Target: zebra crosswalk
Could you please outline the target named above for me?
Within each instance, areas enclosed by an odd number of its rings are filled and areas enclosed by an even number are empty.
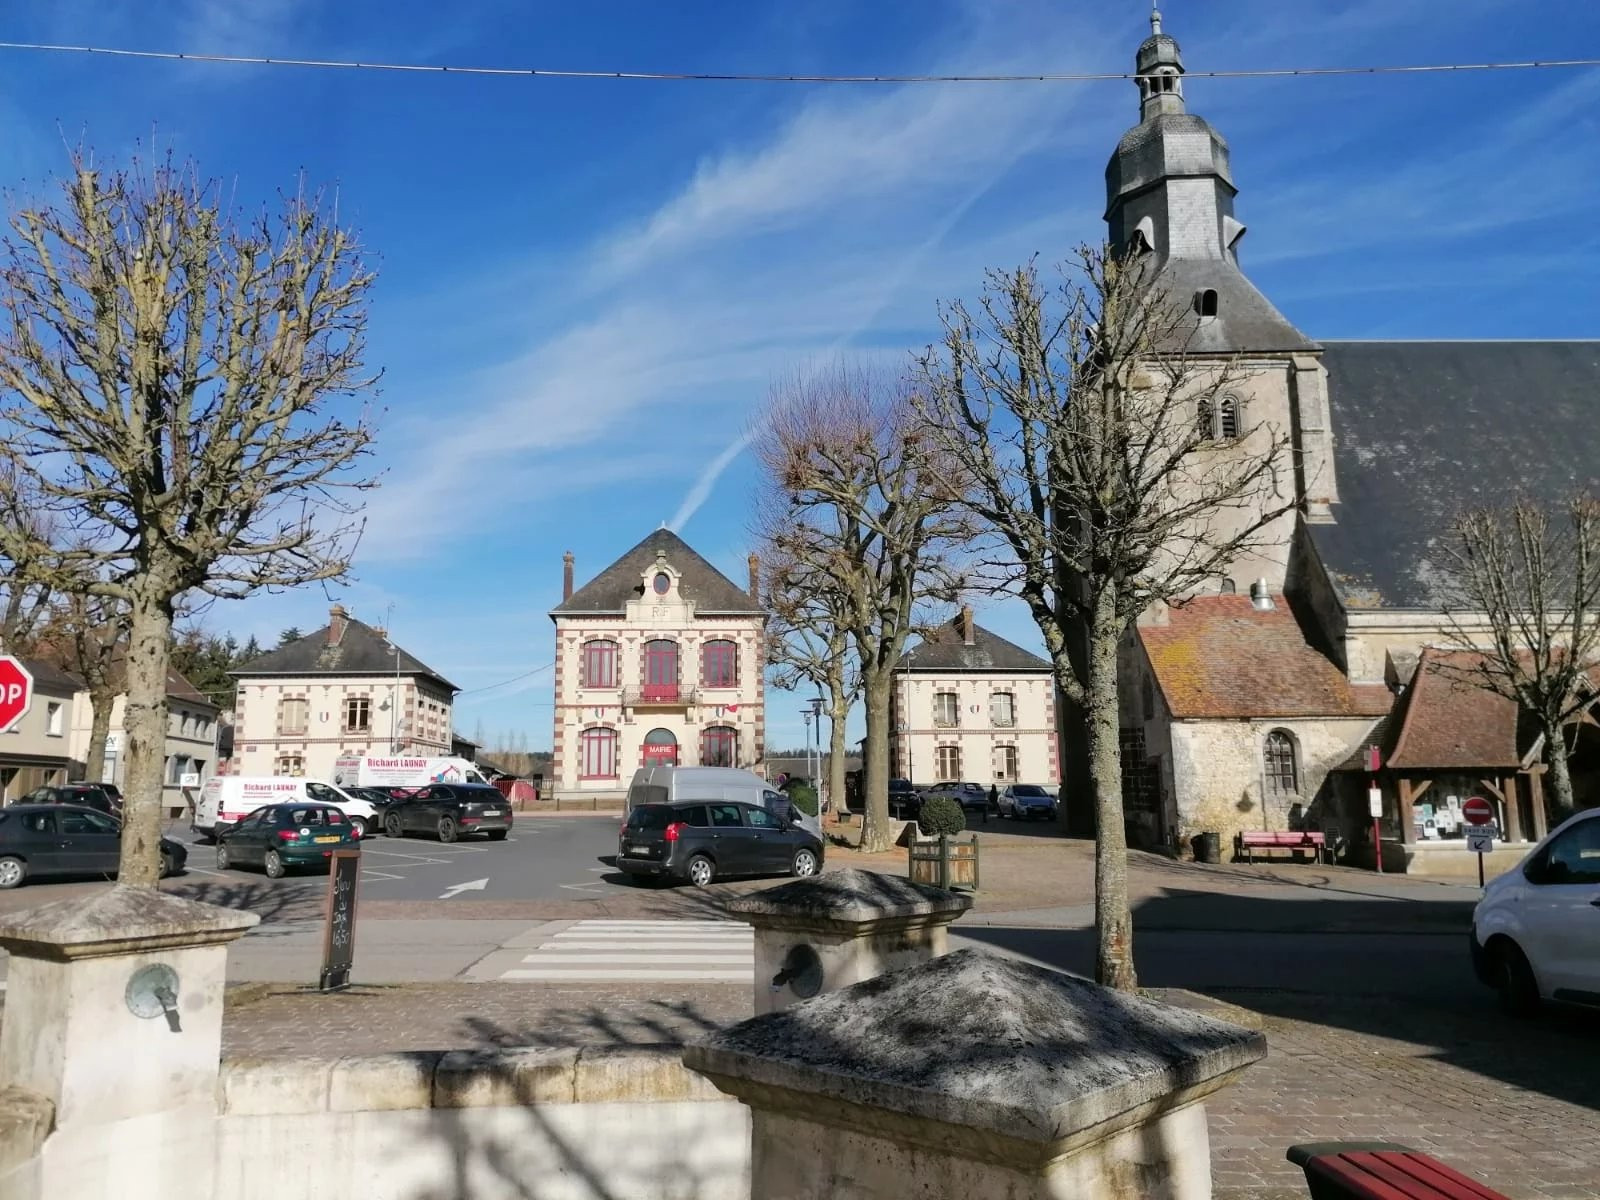
[[[749,983],[754,971],[753,930],[743,923],[712,920],[616,920],[596,919],[579,921],[556,933],[525,956],[519,966],[500,975],[506,981],[543,982],[578,981],[658,981],[689,980]]]

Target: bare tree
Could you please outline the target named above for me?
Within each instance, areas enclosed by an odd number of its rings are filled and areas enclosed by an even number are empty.
[[[956,508],[957,478],[915,417],[904,382],[866,368],[842,365],[796,377],[776,388],[754,443],[773,490],[784,499],[785,517],[770,522],[769,548],[779,562],[792,564],[785,581],[804,586],[829,579],[858,664],[866,721],[862,849],[873,852],[888,848],[889,712],[893,673],[922,599],[954,599],[962,583],[947,554],[966,540],[967,520]]]
[[[1543,757],[1550,779],[1550,795],[1560,815],[1569,815],[1575,807],[1565,730],[1568,723],[1586,713],[1597,699],[1591,672],[1600,656],[1600,500],[1585,492],[1569,498],[1557,515],[1531,498],[1518,498],[1505,510],[1486,508],[1467,512],[1455,522],[1454,542],[1447,547],[1457,599],[1447,606],[1447,638],[1458,647],[1475,652],[1452,662],[1451,672],[1510,700],[1533,719],[1543,739]]]
[[[37,496],[30,494],[25,480],[0,458],[0,594],[0,649],[7,653],[29,653],[40,626],[49,614],[52,597],[50,591],[38,581],[40,548],[52,545],[52,528],[41,512]]]
[[[1025,600],[1048,648],[1059,688],[1086,719],[1089,776],[1096,822],[1097,979],[1123,990],[1136,987],[1127,891],[1118,706],[1118,647],[1137,617],[1153,604],[1215,583],[1236,559],[1260,547],[1266,529],[1295,503],[1279,484],[1292,476],[1286,432],[1258,424],[1219,444],[1207,419],[1241,374],[1233,360],[1189,354],[1186,314],[1133,263],[1085,246],[1048,293],[1033,266],[990,274],[976,315],[958,302],[943,309],[945,340],[920,359],[922,407],[928,430],[973,484],[968,503],[994,543],[980,561],[995,585]]]
[[[770,495],[759,505],[761,558],[765,566],[764,598],[771,617],[768,629],[769,662],[777,668],[772,681],[778,688],[794,691],[809,683],[823,692],[823,709],[830,721],[827,795],[836,807],[842,807],[846,791],[847,725],[850,710],[861,693],[861,675],[849,638],[850,594],[833,576],[821,574],[811,562],[790,556],[783,545],[788,528],[783,497]]]
[[[221,187],[172,162],[107,173],[76,155],[57,204],[27,204],[13,211],[0,278],[1,462],[35,494],[58,527],[56,540],[30,539],[31,579],[57,593],[70,589],[125,604],[130,628],[126,667],[127,772],[121,880],[152,887],[159,871],[160,804],[172,620],[180,598],[197,593],[226,598],[344,576],[359,526],[336,489],[371,485],[353,473],[371,438],[364,408],[351,402],[375,382],[362,372],[370,270],[362,263],[358,243],[319,194],[287,194],[277,211],[248,216],[230,211]]]
[[[104,762],[115,700],[123,688],[124,666],[130,628],[126,603],[114,597],[85,593],[82,589],[66,591],[54,605],[41,637],[52,661],[81,680],[91,703],[91,730],[84,762],[90,777],[98,779]]]

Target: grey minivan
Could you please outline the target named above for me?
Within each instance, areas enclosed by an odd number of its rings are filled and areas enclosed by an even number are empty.
[[[809,877],[821,870],[824,852],[822,839],[792,820],[786,821],[763,807],[731,801],[683,800],[667,803],[647,803],[633,807],[620,831],[616,867],[631,877],[685,880],[703,888],[720,876],[781,874]]]

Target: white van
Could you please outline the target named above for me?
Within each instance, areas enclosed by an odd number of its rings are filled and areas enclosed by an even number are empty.
[[[369,802],[352,797],[332,785],[299,777],[219,776],[212,776],[201,789],[191,827],[194,832],[209,840],[214,840],[217,830],[238,821],[262,805],[300,801],[328,804],[345,812],[364,837],[378,830],[381,824],[376,807]]]
[[[820,819],[793,808],[788,798],[761,776],[741,768],[655,766],[636,769],[627,795],[626,808],[630,813],[636,805],[651,803],[668,803],[679,800],[724,800],[741,802],[764,808],[781,816],[793,812],[802,827],[821,837]]]
[[[336,760],[332,776],[333,784],[343,787],[420,788],[432,783],[457,783],[486,784],[487,780],[472,762],[456,757],[349,755]]]

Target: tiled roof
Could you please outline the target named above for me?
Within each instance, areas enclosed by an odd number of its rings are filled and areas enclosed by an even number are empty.
[[[216,709],[220,708],[213,699],[198,691],[194,685],[176,670],[169,668],[167,678],[167,693],[170,698],[181,699],[189,703],[203,705]]]
[[[1335,716],[1381,716],[1389,710],[1393,698],[1384,685],[1351,684],[1340,668],[1310,644],[1284,598],[1276,596],[1273,610],[1257,610],[1246,595],[1201,596],[1170,606],[1166,625],[1140,625],[1137,630],[1169,709],[1177,719],[1206,719]]]
[[[963,617],[959,614],[949,622],[933,631],[916,646],[902,655],[895,670],[919,673],[960,671],[983,672],[1008,671],[1052,671],[1050,663],[973,622],[973,645],[967,645],[962,630]]]
[[[1600,341],[1326,342],[1323,348],[1335,440],[1336,524],[1308,527],[1319,554],[1347,609],[1436,609],[1441,605],[1446,562],[1440,551],[1450,538],[1453,519],[1465,508],[1505,504],[1520,489],[1549,501],[1600,481],[1600,425],[1594,413],[1600,391]]]
[[[329,625],[278,648],[233,670],[230,674],[241,677],[268,675],[390,675],[429,676],[450,690],[459,690],[441,675],[401,648],[397,668],[395,651],[391,643],[370,626],[347,615],[343,634],[336,645],[328,645]]]
[[[642,595],[644,572],[664,553],[666,564],[679,574],[679,590],[683,597],[694,602],[697,615],[723,614],[756,615],[764,612],[759,602],[731,581],[671,531],[662,527],[651,533],[554,609],[550,615],[622,615],[628,602]]]
[[[1425,650],[1413,677],[1393,747],[1384,765],[1398,769],[1512,769],[1520,765],[1516,703],[1474,684],[1463,676],[1478,656],[1466,651]]]

